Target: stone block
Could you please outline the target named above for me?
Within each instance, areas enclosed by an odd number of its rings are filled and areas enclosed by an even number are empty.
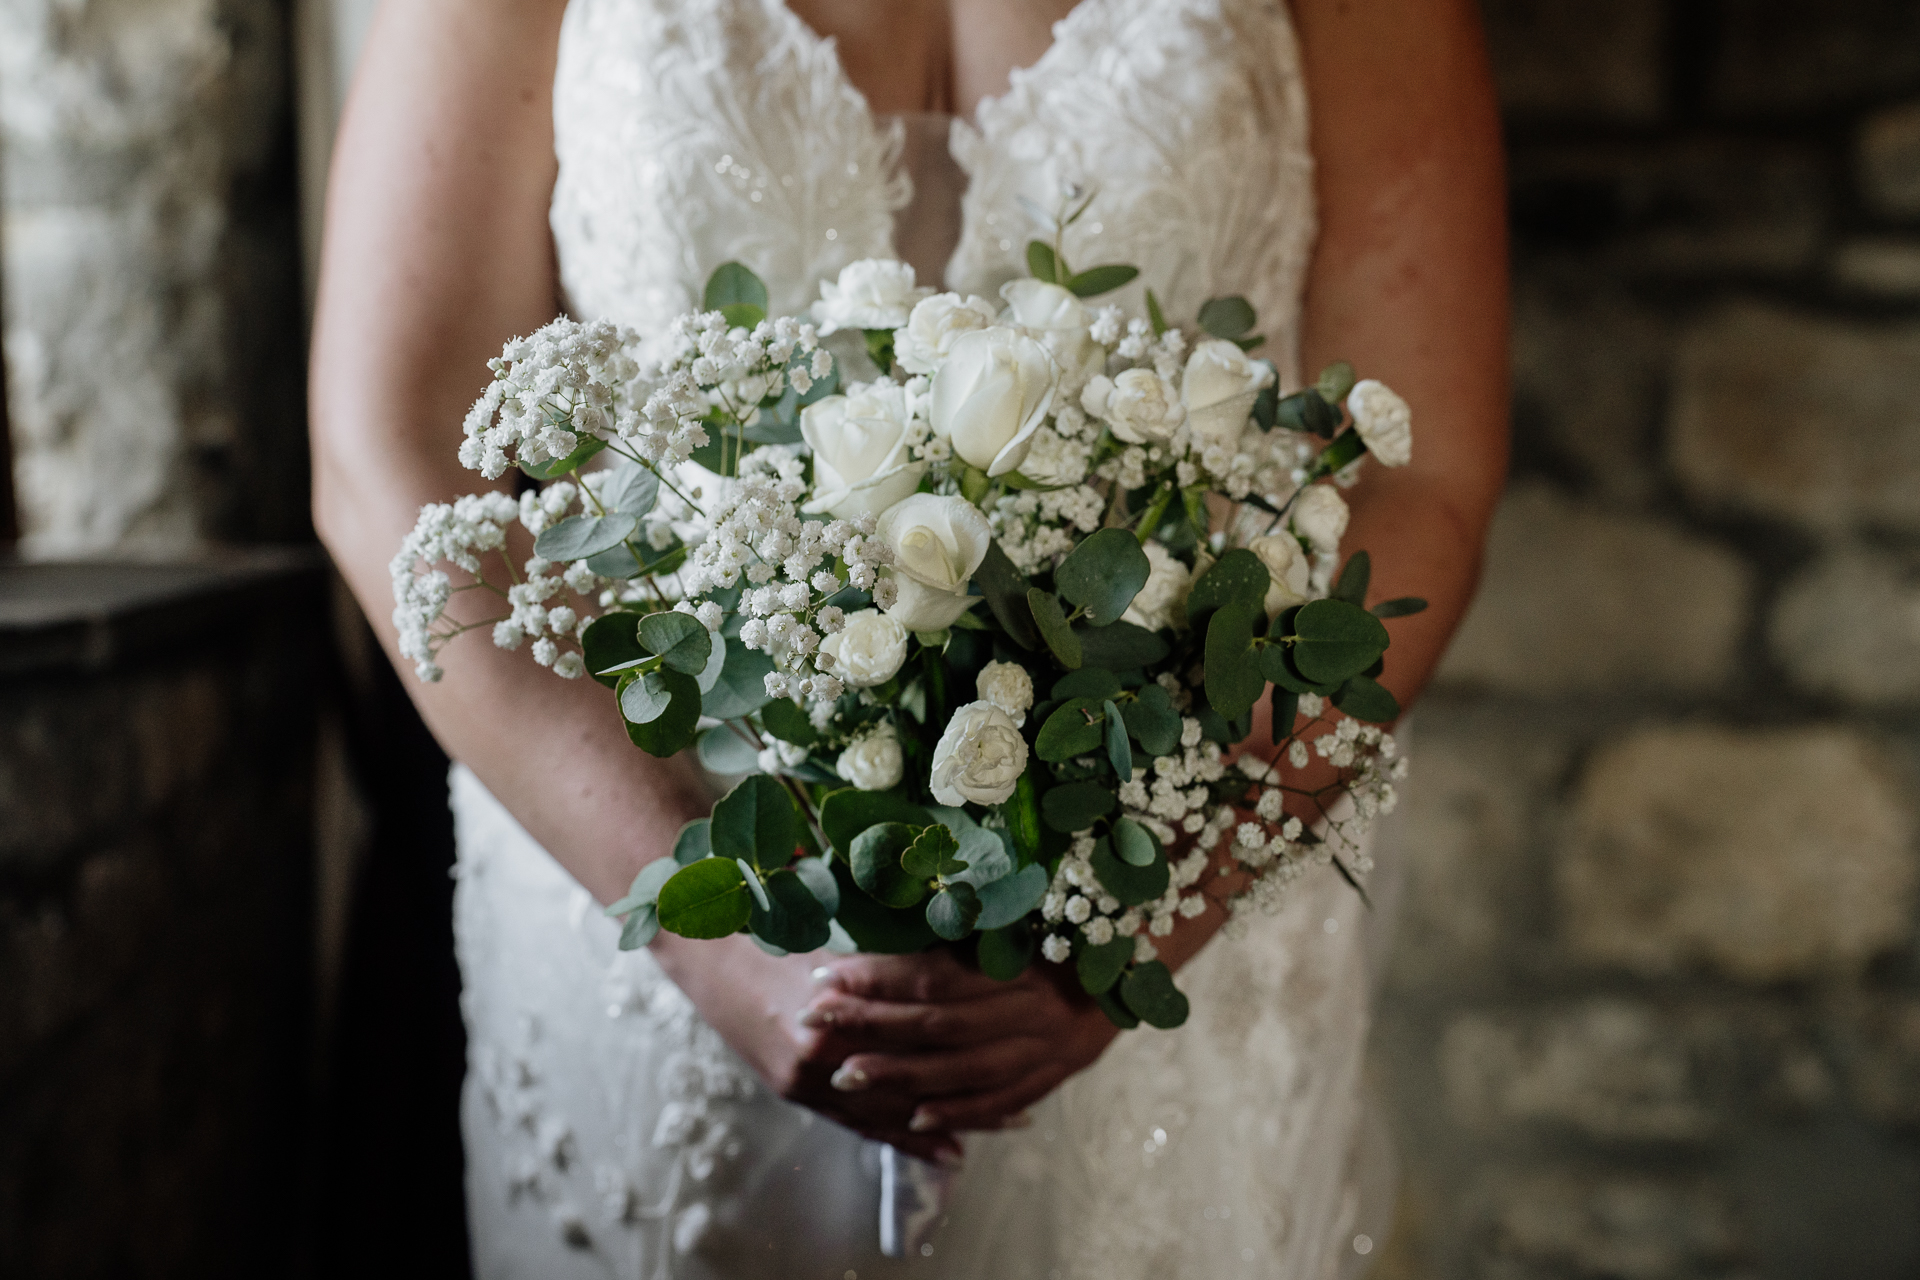
[[[1844,547],[1829,552],[1786,585],[1773,611],[1769,638],[1776,657],[1798,684],[1808,689],[1866,705],[1920,702],[1920,568],[1889,554],[1862,547]]]
[[[1658,975],[1702,967],[1756,983],[1855,971],[1873,956],[1910,940],[1917,877],[1912,806],[1888,759],[1866,738],[1842,727],[1812,725],[1794,729],[1745,731],[1705,726],[1661,726],[1640,730],[1600,750],[1578,784],[1567,839],[1556,863],[1556,883],[1566,947],[1580,961]]]
[[[1914,370],[1920,367],[1920,325],[1867,325],[1745,302],[1714,312],[1683,339],[1679,353],[1669,436],[1669,461],[1687,492],[1703,505],[1792,519],[1813,528],[1832,530],[1872,523],[1920,531],[1920,398],[1914,394]]]
[[[1857,147],[1857,166],[1862,195],[1870,207],[1889,217],[1909,217],[1920,215],[1920,101],[1875,113],[1861,127]]]
[[[1890,300],[1920,299],[1920,243],[1892,238],[1860,238],[1843,243],[1835,252],[1831,268],[1831,278],[1838,288],[1848,293]]]
[[[1659,520],[1611,514],[1565,499],[1543,484],[1525,483],[1511,489],[1494,522],[1481,592],[1440,669],[1442,679],[1535,695],[1614,689],[1706,691],[1723,687],[1737,671],[1738,646],[1752,589],[1749,570],[1732,551]]]
[[[1920,1130],[1920,999],[1895,997],[1874,1002],[1858,1019],[1853,1029],[1853,1043],[1849,1066],[1849,1084],[1852,1097],[1862,1113],[1878,1123]]]
[[[1533,274],[1522,274],[1515,287],[1512,343],[1516,449],[1523,463],[1539,458],[1554,471],[1572,471],[1584,487],[1627,504],[1645,501],[1656,485],[1650,439],[1660,413],[1672,338],[1665,321],[1615,290]]]
[[[1904,0],[1825,0],[1815,5],[1798,0],[1718,0],[1718,49],[1708,77],[1708,99],[1719,110],[1740,115],[1774,115],[1920,89],[1920,9]]]
[[[1546,0],[1493,0],[1481,6],[1502,104],[1509,116],[1587,119],[1645,123],[1657,118],[1663,106],[1664,13],[1659,0],[1626,0],[1606,5],[1565,5]]]
[[[1618,275],[1701,277],[1727,273],[1778,276],[1802,271],[1818,251],[1828,218],[1828,180],[1823,156],[1809,148],[1767,141],[1708,138],[1656,143],[1516,146],[1509,163],[1515,246]]]
[[[1721,1275],[1745,1256],[1745,1229],[1728,1188],[1713,1179],[1623,1175],[1568,1168],[1513,1170],[1484,1179],[1477,1189],[1477,1257],[1468,1273],[1480,1277],[1574,1276],[1634,1280]]]

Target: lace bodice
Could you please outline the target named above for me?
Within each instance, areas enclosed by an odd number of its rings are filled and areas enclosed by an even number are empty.
[[[799,312],[846,262],[892,253],[894,211],[907,203],[911,186],[895,168],[900,135],[874,116],[842,70],[834,49],[779,0],[573,0],[563,28],[554,105],[559,174],[551,212],[563,283],[573,310],[653,331],[694,303],[707,274],[727,259],[743,260],[769,283],[775,313]],[[1132,262],[1142,276],[1112,299],[1137,311],[1150,286],[1171,315],[1190,317],[1214,293],[1247,292],[1286,382],[1297,381],[1298,296],[1314,233],[1306,105],[1291,24],[1278,0],[1080,0],[1035,66],[1013,72],[1007,94],[981,102],[973,122],[954,121],[951,151],[969,178],[960,242],[945,273],[948,287],[989,296],[1023,270],[1026,241],[1044,232],[1028,206],[1051,214],[1073,187],[1098,193],[1089,213],[1066,231],[1064,250],[1072,263]]]

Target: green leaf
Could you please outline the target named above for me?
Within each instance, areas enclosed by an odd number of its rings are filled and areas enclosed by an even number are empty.
[[[1038,631],[1057,660],[1070,670],[1078,668],[1082,661],[1082,648],[1079,638],[1069,626],[1057,598],[1053,595],[1038,588],[1030,588],[1027,594],[1029,606]]]
[[[1170,651],[1167,642],[1158,634],[1128,622],[1121,621],[1097,628],[1077,627],[1073,633],[1079,642],[1083,665],[1125,670],[1149,666],[1164,659]]]
[[[1138,690],[1133,701],[1123,708],[1123,715],[1129,732],[1149,755],[1156,757],[1170,755],[1178,750],[1182,726],[1179,714],[1173,709],[1170,696],[1158,683],[1148,683]]]
[[[757,908],[763,911],[770,909],[770,903],[765,886],[756,869],[746,859],[734,859],[734,863],[742,873],[744,881]]]
[[[1205,687],[1209,703],[1218,714],[1229,720],[1237,720],[1251,708],[1264,690],[1266,682],[1261,670],[1260,658],[1252,650],[1256,620],[1264,621],[1264,610],[1235,600],[1216,611],[1208,627],[1204,663]]]
[[[1138,269],[1130,265],[1108,264],[1086,269],[1077,273],[1066,283],[1066,287],[1079,298],[1090,298],[1120,288],[1138,276]]]
[[[1057,786],[1047,791],[1042,800],[1042,809],[1047,824],[1056,830],[1069,835],[1085,830],[1115,807],[1115,796],[1110,784],[1096,781],[1082,781]]]
[[[672,855],[673,861],[683,866],[712,855],[710,832],[710,818],[700,818],[688,822],[681,830],[676,840]]]
[[[637,615],[625,612],[609,612],[591,622],[581,636],[586,668],[599,683],[614,688],[620,683],[620,676],[603,673],[648,656],[637,639]]]
[[[623,457],[601,474],[594,494],[608,511],[641,517],[649,513],[656,504],[660,483],[658,475],[650,469]]]
[[[619,950],[626,951],[637,950],[649,944],[660,931],[660,925],[656,908],[651,904],[637,909],[626,917],[617,945]]]
[[[1024,867],[1015,873],[977,887],[983,910],[976,926],[983,929],[995,929],[1008,926],[1020,920],[1039,905],[1048,889],[1049,879],[1045,865],[1035,863]]]
[[[957,873],[966,869],[966,863],[956,857],[960,846],[954,834],[944,825],[936,823],[921,829],[901,855],[901,867],[909,874],[925,879]]]
[[[1428,603],[1424,598],[1410,596],[1397,598],[1381,602],[1373,606],[1370,611],[1376,618],[1387,619],[1415,615],[1424,611],[1428,607]]]
[[[724,670],[727,655],[724,637],[716,635],[710,638],[710,650],[708,660],[702,669],[695,677],[704,701],[718,684]]]
[[[1096,699],[1112,698],[1120,694],[1124,687],[1118,676],[1108,669],[1092,667],[1084,667],[1063,677],[1054,684],[1051,696],[1057,699],[1080,697]]]
[[[677,935],[692,938],[718,938],[734,934],[747,924],[754,904],[739,866],[727,858],[704,858],[679,869],[660,890],[657,908],[661,927]]]
[[[535,541],[535,553],[547,559],[557,561],[571,561],[587,558],[616,546],[634,534],[638,524],[637,517],[623,513],[616,513],[608,516],[581,515],[569,516],[546,528]]]
[[[1158,840],[1148,828],[1131,818],[1123,817],[1114,823],[1111,840],[1112,847],[1119,860],[1131,866],[1140,868],[1151,867],[1163,854]]]
[[[972,579],[981,589],[990,609],[1003,628],[1016,643],[1027,649],[1038,648],[1040,640],[1026,597],[1029,587],[1027,579],[1019,573],[996,541],[990,541],[986,554]]]
[[[847,786],[829,793],[820,804],[821,824],[832,848],[844,858],[850,858],[855,839],[877,824],[896,823],[919,828],[935,821],[927,810],[892,791],[868,792]]]
[[[1157,338],[1165,334],[1170,327],[1154,291],[1149,289],[1144,293],[1150,322],[1154,336]]]
[[[806,882],[793,869],[779,869],[765,876],[764,887],[768,902],[764,907],[757,904],[750,915],[749,928],[760,939],[790,953],[805,953],[824,946],[830,934],[829,913]]]
[[[532,463],[516,461],[516,466],[525,474],[533,479],[543,481],[555,479],[576,469],[601,451],[606,447],[606,441],[598,437],[589,436],[580,439],[574,451],[564,458],[552,459],[542,463]]]
[[[1116,704],[1110,700],[1104,703],[1103,710],[1106,717],[1106,743],[1108,758],[1115,772],[1117,783],[1129,782],[1132,777],[1132,755],[1125,722]]]
[[[759,773],[745,778],[713,807],[711,837],[713,851],[722,858],[738,858],[764,870],[785,866],[792,860],[799,841],[799,821],[789,792],[773,777]]]
[[[1051,246],[1042,241],[1035,240],[1029,242],[1027,249],[1027,261],[1030,272],[1034,278],[1049,283],[1057,283],[1061,274],[1060,265]]]
[[[1338,684],[1362,672],[1380,658],[1391,642],[1385,626],[1366,610],[1344,600],[1322,599],[1304,605],[1294,621],[1294,633],[1299,637],[1291,649],[1291,660],[1305,678],[1325,684]]]
[[[697,741],[697,753],[701,766],[711,773],[722,777],[749,773],[758,770],[758,750],[731,727],[724,725],[717,725],[699,734]]]
[[[970,883],[979,889],[1013,873],[1016,865],[1010,848],[1011,841],[1005,832],[975,827],[956,829],[949,825],[959,845],[958,867],[940,873],[945,879]]]
[[[1083,937],[1075,940],[1076,968],[1081,985],[1088,993],[1097,995],[1110,989],[1118,980],[1134,951],[1134,939],[1117,937],[1105,944],[1097,946],[1088,943]]]
[[[667,611],[644,615],[638,625],[639,642],[651,652],[660,656],[666,667],[690,675],[699,676],[704,671],[712,651],[712,638],[706,627],[690,614]]]
[[[929,926],[937,935],[949,941],[958,941],[970,935],[981,912],[981,903],[978,895],[972,886],[963,882],[957,882],[948,885],[933,895],[926,908],[926,915]]]
[[[1346,400],[1357,380],[1355,368],[1347,361],[1335,361],[1321,370],[1314,389],[1330,404],[1338,405]]]
[[[1104,736],[1099,712],[1104,700],[1090,697],[1072,698],[1053,712],[1042,726],[1035,740],[1035,752],[1044,762],[1057,763],[1091,753],[1099,748]]]
[[[635,877],[626,896],[606,908],[604,914],[612,918],[617,918],[644,907],[651,907],[657,900],[660,888],[678,869],[679,864],[669,857],[649,862]]]
[[[795,746],[812,747],[820,738],[807,713],[789,699],[783,697],[771,700],[761,711],[761,719],[765,728],[772,736]]]
[[[1390,723],[1399,717],[1401,709],[1394,695],[1382,685],[1365,675],[1355,675],[1346,681],[1333,696],[1334,705],[1355,719],[1377,723]]]
[[[1118,620],[1147,581],[1152,567],[1136,536],[1125,529],[1109,528],[1096,531],[1074,548],[1056,570],[1055,581],[1060,593],[1075,605],[1085,608],[1088,622],[1096,628]]]
[[[1190,1008],[1188,1000],[1174,985],[1171,970],[1162,961],[1152,961],[1132,967],[1120,985],[1120,995],[1129,1010],[1149,1025],[1161,1029],[1170,1029],[1182,1026],[1189,1016]]]
[[[703,298],[704,310],[724,312],[730,306],[747,305],[757,308],[764,317],[769,305],[768,288],[753,271],[737,261],[728,261],[717,268],[706,282]]]
[[[1276,746],[1292,734],[1297,717],[1300,694],[1287,689],[1279,683],[1275,683],[1271,695],[1272,720],[1271,725],[1272,741]]]
[[[900,860],[919,832],[903,823],[888,822],[872,825],[853,840],[849,860],[855,884],[884,906],[899,908],[911,907],[924,899],[928,888],[927,877],[914,875],[903,868]]]
[[[913,954],[941,942],[928,926],[923,911],[915,909],[895,910],[882,905],[856,886],[847,867],[836,862],[832,872],[841,891],[840,906],[834,917],[861,952],[873,954]]]
[[[976,959],[980,970],[987,976],[1001,982],[1009,982],[1020,976],[1030,964],[1035,947],[1032,928],[1023,919],[1002,927],[982,930],[977,946]]]
[[[1324,438],[1329,437],[1337,430],[1341,422],[1339,411],[1329,405],[1325,399],[1313,389],[1296,392],[1279,399],[1275,408],[1275,422],[1281,427],[1290,431],[1307,433]]]
[[[621,689],[621,707],[630,740],[651,754],[661,757],[670,756],[693,744],[701,711],[702,700],[695,678],[673,670],[662,670],[624,680]],[[632,711],[648,712],[648,719],[636,719]]]
[[[721,720],[740,719],[763,707],[771,700],[765,691],[764,677],[773,671],[772,659],[761,651],[747,649],[736,637],[726,640],[726,656],[719,680],[704,698],[705,713]]]
[[[734,303],[721,307],[720,310],[730,328],[743,328],[751,330],[767,317],[763,308],[747,303]]]
[[[793,871],[820,903],[829,916],[837,912],[841,897],[839,884],[833,873],[830,858],[826,856],[801,858],[793,865]]]
[[[1238,339],[1251,332],[1257,322],[1256,311],[1245,298],[1238,295],[1211,299],[1200,308],[1198,319],[1200,327],[1213,337],[1224,339]]]
[[[1164,856],[1157,857],[1149,866],[1137,867],[1118,858],[1111,850],[1109,840],[1097,840],[1089,861],[1102,886],[1125,906],[1137,906],[1156,899],[1165,893],[1170,880],[1170,868]]]
[[[1271,579],[1268,569],[1256,554],[1243,548],[1227,550],[1194,584],[1185,605],[1189,618],[1197,624],[1205,615],[1231,602],[1239,602],[1258,607],[1263,605]]]
[[[1094,996],[1095,1003],[1114,1025],[1122,1030],[1130,1030],[1140,1026],[1140,1019],[1129,1011],[1114,991],[1110,990]]]
[[[1371,566],[1369,553],[1363,549],[1353,553],[1346,562],[1330,594],[1331,598],[1347,602],[1356,606],[1364,607],[1366,594],[1370,579]]]
[[[1033,770],[1039,766],[1032,766],[1017,781],[1015,793],[1001,807],[1016,852],[1024,863],[1034,863],[1040,860],[1042,835],[1036,788],[1033,779]]]

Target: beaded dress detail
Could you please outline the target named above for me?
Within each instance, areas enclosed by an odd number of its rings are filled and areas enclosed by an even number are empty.
[[[1219,937],[1181,973],[1194,1013],[1179,1032],[1132,1031],[1035,1109],[1031,1129],[967,1138],[968,1159],[924,1250],[895,1261],[878,1250],[879,1149],[836,1125],[771,1095],[644,952],[618,952],[618,927],[465,769],[455,767],[451,790],[459,843],[456,930],[471,1051],[463,1106],[473,1258],[480,1279],[964,1277],[986,1280],[1139,1280],[1194,1276],[1317,1280],[1356,1272],[1355,1233],[1380,1230],[1378,1197],[1363,1196],[1361,1080],[1377,919],[1329,868],[1302,879],[1275,916],[1252,916],[1244,937]],[[1278,0],[1081,0],[1041,60],[949,134],[954,176],[911,164],[927,122],[877,120],[841,69],[835,50],[778,0],[572,0],[563,23],[554,104],[559,173],[550,215],[570,311],[654,331],[696,302],[702,282],[724,260],[743,260],[768,282],[774,313],[798,313],[846,262],[893,253],[896,216],[915,195],[965,190],[945,284],[989,296],[1016,274],[1036,227],[1026,206],[1058,207],[1067,188],[1097,191],[1091,210],[1065,234],[1070,261],[1136,263],[1143,276],[1115,300],[1137,310],[1149,284],[1171,314],[1190,315],[1213,293],[1247,292],[1286,384],[1296,384],[1299,301],[1314,231],[1306,104],[1291,20]]]

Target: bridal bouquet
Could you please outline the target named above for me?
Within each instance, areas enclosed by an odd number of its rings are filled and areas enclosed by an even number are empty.
[[[1411,597],[1367,606],[1367,554],[1340,559],[1348,486],[1367,455],[1390,467],[1410,459],[1410,413],[1395,392],[1336,363],[1311,387],[1282,397],[1243,298],[1209,301],[1191,325],[1171,323],[1149,291],[1144,317],[1087,303],[1135,277],[1126,265],[1071,270],[1056,243],[1030,246],[1030,272],[991,300],[919,288],[902,262],[862,260],[825,284],[809,318],[768,317],[765,285],[738,263],[713,275],[702,312],[681,316],[650,342],[615,324],[560,321],[507,345],[466,422],[461,461],[492,480],[517,467],[518,497],[494,490],[426,507],[392,565],[402,651],[433,681],[445,642],[476,627],[564,678],[590,677],[612,688],[631,741],[659,757],[693,746],[713,773],[745,776],[610,908],[630,949],[665,931],[705,939],[746,931],[768,951],[912,952],[944,941],[969,947],[986,973],[1009,980],[1038,957],[1065,964],[1117,1025],[1179,1026],[1188,1010],[1153,942],[1215,897],[1271,909],[1290,881],[1329,861],[1357,886],[1368,867],[1358,833],[1395,803],[1397,702],[1379,682],[1390,619],[1425,607]],[[447,608],[465,592],[499,599],[497,616],[461,622]],[[1271,684],[1272,742],[1250,743],[1252,710]],[[1296,781],[1316,757],[1335,780],[1304,790]],[[514,524],[534,537],[530,560],[508,554]]]

